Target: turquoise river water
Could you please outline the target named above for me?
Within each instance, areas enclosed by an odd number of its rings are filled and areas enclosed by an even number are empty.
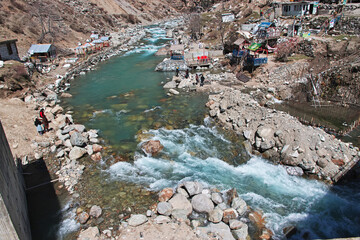
[[[118,224],[118,215],[125,212],[145,212],[151,204],[156,203],[156,191],[166,187],[174,187],[179,181],[190,180],[200,181],[207,185],[224,191],[231,188],[236,188],[238,193],[252,209],[261,211],[266,220],[266,226],[274,232],[274,239],[283,239],[282,228],[295,225],[299,231],[293,238],[297,239],[306,236],[310,239],[360,236],[360,191],[359,184],[355,182],[331,187],[322,182],[288,175],[282,166],[274,165],[258,156],[248,156],[242,146],[242,139],[216,128],[206,115],[207,111],[205,107],[207,96],[195,93],[183,93],[178,96],[168,97],[161,83],[173,75],[154,72],[155,65],[163,59],[152,54],[166,43],[165,30],[158,27],[149,27],[147,37],[134,49],[99,65],[98,69],[78,78],[71,83],[71,93],[73,98],[63,100],[62,105],[73,112],[74,121],[86,125],[87,129],[98,129],[107,149],[102,163],[92,162],[85,172],[79,188],[83,199],[88,205],[97,204],[103,207],[105,221],[109,226]],[[160,140],[164,147],[162,153],[155,157],[146,156],[140,148],[144,131],[149,139]],[[60,227],[59,239],[80,227],[73,220],[73,214],[65,214],[67,218]],[[88,158],[81,161],[93,161]]]

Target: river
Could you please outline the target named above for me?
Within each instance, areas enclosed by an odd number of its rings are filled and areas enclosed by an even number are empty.
[[[96,70],[78,78],[72,82],[70,92],[74,98],[63,99],[62,105],[73,113],[74,121],[85,125],[87,129],[98,129],[106,147],[104,158],[99,164],[89,159],[82,159],[87,162],[87,167],[79,187],[82,201],[88,206],[96,204],[104,208],[104,226],[118,226],[118,215],[123,213],[138,212],[144,213],[149,206],[156,202],[156,192],[166,187],[175,187],[179,181],[192,180],[200,181],[207,185],[224,191],[233,187],[252,209],[262,212],[266,220],[266,226],[274,232],[274,239],[283,239],[282,228],[295,225],[299,231],[294,239],[306,236],[311,239],[360,236],[360,185],[354,182],[334,187],[328,186],[322,182],[288,175],[282,166],[273,164],[257,156],[249,156],[241,144],[242,140],[230,133],[217,128],[206,115],[207,111],[205,107],[207,96],[196,93],[182,93],[178,96],[168,97],[162,85],[172,74],[154,72],[155,65],[163,59],[152,54],[167,42],[164,29],[157,26],[152,26],[147,29],[148,34],[136,48],[99,65]],[[141,150],[142,133],[146,133],[147,138],[161,141],[164,146],[163,152],[155,157],[146,156]],[[71,213],[61,227],[60,239],[78,227],[72,219]]]

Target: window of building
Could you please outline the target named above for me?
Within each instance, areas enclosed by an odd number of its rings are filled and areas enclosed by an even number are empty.
[[[11,43],[7,43],[7,46],[8,54],[11,55],[13,54],[13,49],[12,51]]]

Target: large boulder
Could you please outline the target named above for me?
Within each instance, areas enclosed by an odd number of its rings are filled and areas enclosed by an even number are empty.
[[[170,81],[166,83],[163,87],[163,88],[167,89],[171,89],[176,88],[177,84],[175,81]]]
[[[209,213],[214,209],[214,205],[212,201],[207,195],[203,194],[198,194],[193,197],[191,201],[192,206],[195,211],[201,213]]]
[[[184,184],[183,184],[186,190],[189,194],[191,196],[198,194],[200,194],[202,192],[203,188],[202,184],[199,182],[184,182]]]
[[[73,146],[75,146],[82,147],[86,145],[86,139],[78,132],[74,132],[71,134],[70,141]]]
[[[173,213],[175,209],[176,210],[183,210],[186,214],[187,216],[191,214],[192,212],[192,205],[190,202],[184,195],[180,194],[175,194],[169,201],[173,208]]]
[[[236,226],[240,228],[236,229],[237,230],[232,230],[233,235],[234,235],[237,240],[246,240],[248,235],[248,227],[247,225],[243,223],[241,226]]]
[[[238,197],[237,197],[233,199],[231,206],[232,208],[236,209],[240,216],[241,216],[246,213],[247,209],[247,205],[245,201],[242,199]]]
[[[173,209],[171,204],[168,202],[159,202],[157,206],[157,211],[159,214],[169,216],[171,214],[172,210]]]
[[[208,219],[210,222],[217,223],[221,221],[223,217],[223,210],[222,212],[221,208],[217,207],[209,213],[209,215]]]
[[[236,240],[235,239],[231,233],[230,229],[228,225],[222,222],[216,224],[214,223],[210,223],[208,226],[204,227],[198,227],[200,237],[204,239],[208,239],[209,233],[213,233],[216,237],[215,239],[234,240]]]
[[[142,144],[142,148],[144,152],[153,156],[154,155],[158,154],[164,147],[160,142],[159,140],[150,140]]]
[[[72,160],[76,160],[80,158],[85,154],[87,153],[87,150],[85,148],[81,148],[76,146],[73,148],[72,148],[69,154],[69,158]]]
[[[133,214],[128,220],[128,224],[131,226],[137,226],[141,225],[149,220],[147,218],[145,215],[139,214],[135,214],[135,215]]]
[[[215,204],[219,204],[223,202],[223,199],[220,193],[215,192],[211,194],[211,199]]]

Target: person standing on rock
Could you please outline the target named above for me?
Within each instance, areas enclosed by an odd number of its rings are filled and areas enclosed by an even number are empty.
[[[199,83],[199,77],[197,73],[195,77],[196,83],[197,86]]]
[[[203,74],[201,74],[200,81],[201,79],[200,86],[203,86],[204,84],[204,82],[205,78]]]
[[[50,131],[49,130],[49,123],[47,118],[44,113],[44,109],[41,109],[39,115],[40,113],[40,117],[42,121],[42,123],[44,127],[44,132]]]
[[[43,130],[43,126],[42,128],[41,121],[37,118],[35,118],[34,125],[35,125],[37,130],[40,135],[43,135],[44,131]]]
[[[178,77],[179,73],[179,67],[177,67],[176,70],[176,77]]]
[[[187,68],[185,75],[186,80],[188,77],[189,79],[189,70]]]

